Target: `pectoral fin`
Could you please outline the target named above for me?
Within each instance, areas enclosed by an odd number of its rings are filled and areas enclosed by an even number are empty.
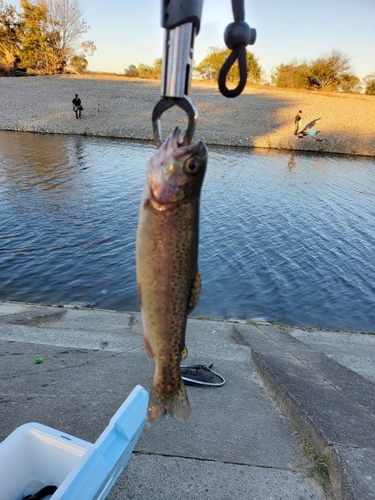
[[[191,289],[188,306],[188,314],[189,314],[193,311],[197,304],[199,299],[201,288],[201,278],[199,270],[197,268],[194,281]]]
[[[181,352],[181,360],[187,359],[186,358],[188,354],[188,350],[186,346],[184,346]]]

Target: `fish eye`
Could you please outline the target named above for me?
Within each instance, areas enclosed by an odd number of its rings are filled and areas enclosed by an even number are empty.
[[[198,171],[200,167],[200,163],[198,158],[194,157],[187,160],[184,165],[184,169],[185,173],[192,174],[196,174]]]

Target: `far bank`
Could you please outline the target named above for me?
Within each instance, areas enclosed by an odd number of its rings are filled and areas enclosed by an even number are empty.
[[[375,102],[375,96],[351,94],[324,93],[309,91],[296,91],[259,86],[247,86],[241,96],[234,99],[227,99],[221,95],[215,83],[195,82],[193,84],[192,97],[199,111],[199,115],[195,137],[201,138],[208,144],[323,152],[370,156],[375,156],[375,120],[370,118]],[[65,75],[61,76],[41,76],[25,78],[0,78],[0,88],[3,98],[0,103],[0,129],[41,133],[74,134],[146,140],[152,141],[151,113],[160,96],[160,83],[157,81],[95,75]],[[173,109],[161,116],[165,136],[176,125],[186,126],[186,118],[181,110]],[[294,135],[294,117],[301,108],[303,121],[302,129],[316,131],[316,135],[300,138]],[[84,110],[81,119],[77,120],[72,109],[72,100],[77,92],[81,98]]]

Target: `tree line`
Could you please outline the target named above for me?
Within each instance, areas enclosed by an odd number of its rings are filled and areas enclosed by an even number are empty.
[[[194,67],[193,77],[211,81],[217,80],[221,68],[231,52],[229,49],[222,49],[215,47],[210,47],[207,55],[202,62]],[[124,75],[131,78],[144,78],[159,79],[161,74],[162,66],[162,58],[157,58],[152,66],[141,64],[137,66],[133,64],[129,65],[124,71]],[[248,81],[254,83],[259,83],[261,79],[261,68],[257,60],[251,52],[247,51],[247,55]],[[239,78],[239,72],[238,65],[234,65],[231,69],[228,75],[228,81],[237,81]]]
[[[363,89],[366,94],[375,94],[375,73],[364,78],[362,87],[360,79],[354,74],[350,64],[350,57],[338,50],[334,50],[329,54],[323,55],[310,62],[304,61],[303,62],[293,61],[288,64],[281,64],[275,68],[271,75],[271,83],[278,87],[326,91],[331,91],[351,93],[360,93]]]
[[[13,75],[18,68],[27,68],[43,74],[52,74],[64,72],[68,69],[79,73],[86,72],[88,64],[87,57],[97,49],[92,41],[79,42],[81,36],[87,32],[88,28],[83,16],[78,0],[20,0],[20,11],[0,0],[0,75]],[[251,52],[247,50],[248,83],[263,83],[282,88],[302,89],[354,93],[364,92],[370,95],[375,95],[375,73],[367,75],[362,82],[354,73],[350,64],[350,57],[338,50],[334,50],[329,54],[323,55],[311,61],[293,61],[287,64],[282,63],[271,72],[270,81],[266,80],[259,62]],[[230,53],[229,49],[210,47],[206,56],[202,61],[194,66],[193,77],[205,80],[214,81],[218,79],[219,72]],[[124,71],[125,76],[135,78],[160,79],[163,59],[157,58],[152,66],[144,64],[130,65]],[[238,82],[239,77],[238,65],[235,64],[229,72],[228,81]]]
[[[87,32],[88,27],[83,18],[83,13],[77,0],[21,0],[19,12],[15,7],[0,0],[0,75],[11,76],[20,68],[27,68],[41,74],[54,74],[64,72],[68,67],[76,72],[81,72],[87,69],[88,62],[86,57],[93,54],[96,48],[92,41],[79,42],[82,35]]]
[[[324,55],[310,62],[305,61],[301,62],[295,61],[277,66],[271,73],[270,82],[265,80],[262,69],[258,61],[251,52],[247,50],[247,57],[248,79],[249,83],[267,83],[277,87],[284,88],[342,92],[349,93],[359,93],[363,91],[370,95],[375,95],[375,73],[366,76],[362,81],[353,73],[349,56],[337,50],[333,50],[330,54]],[[193,77],[204,80],[214,81],[218,79],[219,72],[230,53],[229,49],[223,49],[211,46],[206,57],[194,68]],[[123,71],[126,77],[160,79],[162,60],[157,58],[153,66],[142,64],[129,66]],[[234,64],[228,76],[228,81],[238,81],[239,77],[238,65]]]

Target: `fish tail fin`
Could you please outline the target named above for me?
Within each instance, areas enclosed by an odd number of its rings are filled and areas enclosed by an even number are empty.
[[[179,389],[175,394],[166,394],[159,391],[154,387],[152,387],[147,413],[147,424],[151,425],[159,421],[168,413],[174,418],[180,421],[187,421],[190,417],[190,407],[184,382],[181,379]]]

